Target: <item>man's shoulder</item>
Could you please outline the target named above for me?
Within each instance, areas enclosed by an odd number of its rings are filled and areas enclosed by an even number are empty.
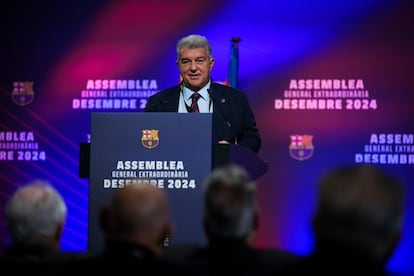
[[[213,94],[217,95],[219,97],[224,97],[229,98],[237,102],[243,102],[247,101],[247,97],[245,93],[242,91],[238,89],[219,83],[218,83],[213,82],[211,87]]]
[[[4,255],[0,257],[0,269],[2,275],[22,275],[26,274],[43,275],[57,275],[56,273],[63,267],[75,262],[75,260],[80,260],[86,257],[88,255],[81,253],[67,253],[63,252],[61,253],[55,253],[47,255],[41,256],[30,255],[30,254],[17,256],[19,255]]]
[[[245,94],[240,90],[235,88],[221,83],[216,82],[212,82],[211,86],[214,92],[215,91],[220,91],[233,92],[237,94]]]

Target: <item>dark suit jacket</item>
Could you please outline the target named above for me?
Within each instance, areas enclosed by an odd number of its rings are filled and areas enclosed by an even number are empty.
[[[170,248],[166,248],[164,254],[164,258],[173,262],[185,265],[197,275],[229,275],[245,276],[258,275],[262,276],[267,275],[277,275],[285,267],[297,262],[301,257],[287,251],[275,249],[258,249],[248,246],[244,241],[236,239],[223,239],[205,247],[186,245],[177,245]]]
[[[295,275],[328,275],[351,276],[361,275],[384,276],[390,276],[391,274],[386,271],[385,264],[374,260],[372,258],[368,253],[364,252],[363,248],[354,247],[349,244],[332,240],[325,241],[323,245],[317,244],[315,251],[296,262],[293,263],[285,268],[283,272],[278,275]]]
[[[14,244],[7,248],[3,255],[0,258],[0,275],[40,275],[45,276],[50,275],[54,275],[64,266],[72,261],[85,258],[88,255],[81,253],[75,253],[63,252],[47,246],[39,245],[32,245]]]
[[[104,251],[96,255],[92,255],[86,258],[70,261],[58,271],[55,275],[64,276],[94,275],[101,270],[101,275],[177,275],[193,275],[190,271],[181,265],[178,265],[161,258],[145,247],[132,243],[128,242],[108,241],[104,250]]]
[[[213,98],[213,137],[215,143],[221,140],[226,140],[232,143],[236,143],[250,149],[256,153],[260,150],[261,140],[256,124],[255,118],[247,98],[245,94],[238,90],[227,86],[212,82],[210,91]],[[180,97],[181,87],[182,86],[178,85],[164,90],[150,97],[145,108],[145,112],[178,112],[179,101]]]

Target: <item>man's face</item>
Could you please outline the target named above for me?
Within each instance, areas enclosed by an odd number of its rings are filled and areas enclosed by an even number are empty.
[[[206,48],[196,48],[190,49],[185,47],[180,50],[180,58],[177,63],[180,73],[186,86],[195,91],[197,91],[207,84],[210,78],[210,73],[214,64],[214,59],[207,56]]]

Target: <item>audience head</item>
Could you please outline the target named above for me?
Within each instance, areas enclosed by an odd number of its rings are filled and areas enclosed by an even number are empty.
[[[161,254],[163,242],[166,237],[172,235],[173,229],[173,225],[170,219],[169,204],[168,196],[165,191],[150,184],[143,183],[141,184],[132,184],[115,190],[109,205],[103,207],[101,211],[101,225],[108,240],[136,244],[147,248],[156,254]]]
[[[252,237],[257,229],[258,225],[256,204],[255,195],[255,185],[250,179],[248,173],[242,168],[236,165],[221,167],[214,170],[206,179],[203,184],[204,194],[204,225],[208,239],[225,239],[229,238],[236,239],[246,239],[246,241],[251,241]]]
[[[314,219],[314,226],[317,242],[338,242],[355,248],[360,252],[364,252],[377,261],[386,262],[398,240],[402,227],[404,203],[404,195],[403,186],[398,180],[379,168],[369,165],[351,165],[338,168],[327,173],[321,180],[319,188],[319,196],[316,213]]]
[[[29,245],[36,245],[41,244],[59,249],[60,240],[67,213],[67,207],[62,197],[56,189],[47,182],[42,180],[36,180],[17,189],[8,202],[5,210],[8,227],[11,236],[14,243]]]

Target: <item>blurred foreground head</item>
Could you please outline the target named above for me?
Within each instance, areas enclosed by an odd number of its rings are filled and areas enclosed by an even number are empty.
[[[203,183],[204,195],[204,222],[206,233],[210,240],[227,238],[238,239],[245,239],[250,240],[256,231],[258,226],[258,222],[255,195],[255,184],[251,181],[247,172],[241,167],[234,165],[217,168],[211,173]]]
[[[67,213],[67,207],[62,197],[56,189],[46,181],[40,180],[36,180],[19,188],[13,195],[8,202],[5,210],[8,227],[8,229],[14,243],[29,245],[43,245],[55,248],[59,248],[60,240]]]
[[[170,218],[170,209],[168,197],[165,191],[150,184],[134,184],[115,190],[110,203],[102,208],[101,213],[101,225],[105,233],[107,240],[135,244],[147,248],[156,254],[161,254],[164,238],[172,235],[174,228]]]
[[[319,196],[316,213],[314,219],[314,228],[318,246],[333,242],[342,244],[350,248],[354,248],[356,252],[363,253],[378,261],[386,261],[392,252],[399,239],[402,228],[404,205],[404,194],[403,185],[398,180],[381,169],[370,165],[351,165],[337,168],[327,173],[321,180],[319,187]]]

